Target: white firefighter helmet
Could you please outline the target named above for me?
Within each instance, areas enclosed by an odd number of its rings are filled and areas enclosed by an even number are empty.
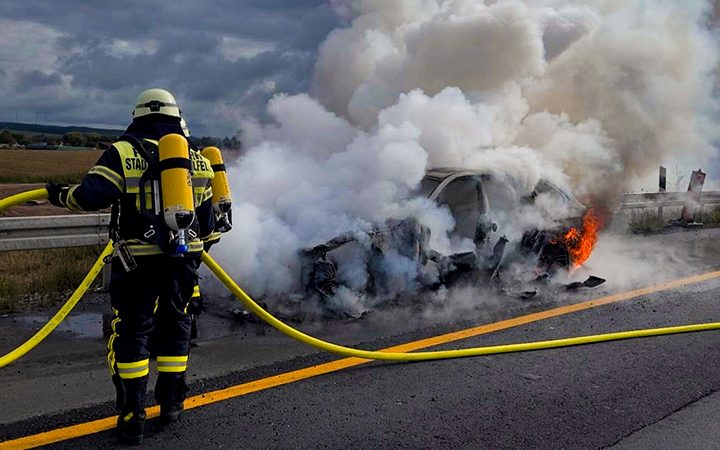
[[[184,118],[182,117],[180,117],[180,126],[183,132],[183,135],[187,138],[189,138],[191,135],[190,131]]]
[[[134,119],[147,115],[156,113],[179,118],[181,117],[181,112],[173,95],[165,89],[153,88],[144,91],[139,95],[132,113]]]

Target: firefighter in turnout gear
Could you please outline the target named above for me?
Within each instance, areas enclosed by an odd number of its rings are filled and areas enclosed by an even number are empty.
[[[133,120],[122,137],[104,152],[96,164],[84,177],[79,185],[69,186],[47,184],[49,202],[76,211],[91,211],[112,207],[110,232],[116,248],[111,261],[110,297],[114,315],[107,359],[117,395],[119,437],[124,443],[135,444],[142,442],[145,416],[145,399],[150,363],[148,340],[154,333],[154,352],[157,356],[158,379],[155,388],[155,400],[160,406],[162,423],[179,420],[188,388],[185,379],[189,352],[191,321],[187,309],[197,285],[197,271],[205,240],[217,238],[212,199],[212,179],[214,175],[210,162],[190,146],[181,126],[181,112],[172,94],[164,89],[149,89],[140,94],[133,111]]]

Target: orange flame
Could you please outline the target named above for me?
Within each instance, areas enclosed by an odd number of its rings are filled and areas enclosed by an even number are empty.
[[[564,244],[567,248],[569,253],[571,265],[573,269],[579,268],[590,256],[598,237],[598,233],[602,226],[603,221],[594,208],[588,209],[583,218],[582,230],[573,227],[564,235],[555,241]]]

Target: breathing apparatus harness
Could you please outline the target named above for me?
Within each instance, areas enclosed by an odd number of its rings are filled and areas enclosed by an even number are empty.
[[[161,161],[159,147],[152,142],[144,141],[130,134],[125,134],[118,139],[129,143],[148,165],[139,181],[139,192],[135,194],[124,193],[120,200],[113,202],[109,227],[110,238],[115,242],[116,253],[127,272],[138,266],[125,239],[134,234],[150,243],[158,246],[164,254],[172,256],[186,256],[188,249],[186,242],[188,238],[193,239],[197,236],[197,223],[194,219],[194,213],[185,217],[180,230],[174,229],[169,225],[163,210],[161,180],[163,170],[170,168],[178,168],[185,169],[192,176],[192,164],[188,158],[167,158]],[[131,197],[134,203],[135,196],[139,197],[138,224],[133,230],[121,230],[120,223],[120,217],[123,212],[121,203],[129,203]],[[149,197],[150,205],[146,204]],[[128,201],[123,202],[123,197]]]

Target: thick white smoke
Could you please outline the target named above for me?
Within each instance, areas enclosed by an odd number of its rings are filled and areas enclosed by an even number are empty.
[[[449,213],[411,195],[428,168],[449,166],[488,170],[504,183],[515,198],[529,194],[540,179],[550,180],[575,192],[582,199],[612,207],[618,202],[618,194],[657,170],[657,164],[680,157],[701,165],[715,155],[712,144],[720,135],[712,120],[720,110],[713,77],[718,65],[718,42],[708,26],[711,3],[698,0],[583,0],[579,1],[537,0],[526,2],[507,0],[330,0],[348,26],[332,31],[320,48],[313,87],[309,94],[275,97],[267,107],[273,123],[266,126],[250,120],[242,124],[247,153],[230,171],[236,228],[216,250],[233,276],[257,296],[285,293],[300,289],[298,249],[320,243],[350,230],[367,230],[389,218],[417,217],[433,230],[433,243],[441,251],[451,249],[445,233],[454,225]],[[510,220],[516,227],[502,232],[514,236],[546,219],[542,212],[532,211]],[[363,285],[362,257],[357,256],[358,265],[343,269],[350,284]]]

